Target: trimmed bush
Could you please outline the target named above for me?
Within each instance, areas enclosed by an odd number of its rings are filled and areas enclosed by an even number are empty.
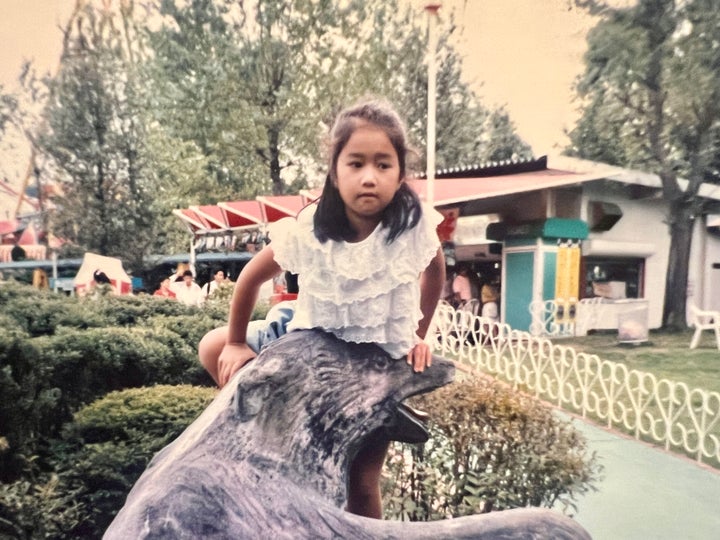
[[[60,397],[59,392],[47,382],[51,379],[51,368],[43,362],[39,362],[40,353],[25,332],[12,326],[1,325],[0,330],[0,408],[0,437],[4,443],[0,445],[0,481],[4,482],[16,480],[30,465],[30,457],[37,453],[44,434],[53,426],[59,426],[65,416],[57,408]]]
[[[13,283],[0,285],[0,301],[4,307],[0,319],[0,394],[3,398],[0,404],[0,436],[5,442],[0,451],[0,481],[13,482],[31,470],[35,473],[47,467],[45,447],[49,438],[57,437],[63,424],[71,419],[74,411],[112,390],[157,384],[185,384],[214,385],[197,360],[197,344],[204,333],[224,322],[203,311],[149,296],[136,298],[107,296],[79,299],[37,290],[31,287]]]
[[[150,387],[113,392],[77,412],[73,421],[64,428],[63,438],[53,443],[54,463],[58,481],[54,481],[52,493],[44,492],[42,486],[28,487],[25,482],[6,487],[5,500],[0,500],[0,520],[4,519],[16,529],[26,530],[27,524],[37,520],[38,530],[53,531],[53,538],[101,538],[105,530],[124,503],[127,494],[147,466],[152,456],[180,435],[214,399],[217,390],[203,387],[158,385]],[[61,522],[64,528],[57,531],[56,522]],[[42,516],[42,510],[54,509]],[[34,535],[27,538],[37,538],[43,535]]]
[[[386,517],[414,521],[426,521],[526,506],[547,507],[559,505],[565,510],[574,508],[573,498],[591,489],[601,470],[595,455],[588,455],[585,438],[570,424],[555,417],[551,409],[535,399],[487,377],[479,377],[456,383],[415,399],[414,404],[431,414],[431,438],[423,448],[396,444],[388,458],[384,485]]]

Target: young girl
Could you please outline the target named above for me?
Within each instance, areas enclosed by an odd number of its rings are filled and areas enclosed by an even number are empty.
[[[395,358],[405,358],[417,373],[431,364],[431,351],[424,339],[443,286],[445,275],[444,260],[436,229],[443,216],[430,207],[423,207],[414,193],[405,182],[407,145],[403,124],[396,113],[384,103],[362,102],[340,113],[330,134],[331,151],[328,175],[319,202],[302,210],[296,220],[288,218],[270,226],[270,243],[247,264],[238,278],[231,303],[228,326],[210,331],[199,345],[199,359],[221,388],[237,371],[253,358],[268,340],[295,329],[321,328],[349,342],[374,342]],[[389,442],[378,441],[359,453],[349,471],[348,511],[369,517],[382,518],[379,480]],[[286,305],[276,306],[267,317],[272,322],[268,331],[248,331],[248,324],[261,284],[278,274],[282,269],[298,274],[299,293],[293,310]]]

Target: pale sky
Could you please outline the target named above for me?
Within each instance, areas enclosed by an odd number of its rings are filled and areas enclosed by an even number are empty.
[[[466,79],[479,94],[486,106],[506,105],[521,137],[531,145],[536,156],[557,152],[568,143],[562,130],[571,129],[578,115],[573,100],[572,83],[582,69],[581,57],[585,50],[585,35],[593,21],[581,11],[571,6],[570,0],[443,0],[441,14],[454,9],[458,14],[458,49],[463,57]],[[23,60],[31,58],[42,71],[54,71],[57,64],[62,35],[60,29],[71,12],[76,0],[0,0],[0,82],[7,90],[13,88]],[[426,0],[408,0],[420,10]]]

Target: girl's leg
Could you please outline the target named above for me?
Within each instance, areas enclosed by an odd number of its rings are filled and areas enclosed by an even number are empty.
[[[218,382],[218,359],[227,341],[228,329],[226,325],[209,331],[201,340],[198,347],[198,353],[200,361],[203,366],[208,372],[216,383]]]
[[[382,469],[390,443],[386,439],[376,438],[358,453],[350,467],[349,473],[347,510],[351,513],[377,519],[382,519],[382,502],[380,486],[380,481]]]
[[[265,319],[252,321],[248,325],[246,336],[247,343],[254,352],[258,353],[263,347],[286,333],[288,324],[293,316],[295,303],[291,301],[279,302],[269,310]],[[221,353],[227,341],[228,331],[228,325],[209,331],[201,340],[198,347],[198,354],[201,363],[217,384],[218,361]]]

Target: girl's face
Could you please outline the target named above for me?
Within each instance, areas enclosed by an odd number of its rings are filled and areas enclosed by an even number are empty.
[[[361,224],[377,225],[382,218],[382,212],[392,200],[402,182],[400,175],[400,165],[396,151],[386,133],[380,128],[371,124],[363,124],[355,130],[340,153],[337,160],[335,184],[345,205],[346,214],[350,222],[358,230],[364,229]]]

